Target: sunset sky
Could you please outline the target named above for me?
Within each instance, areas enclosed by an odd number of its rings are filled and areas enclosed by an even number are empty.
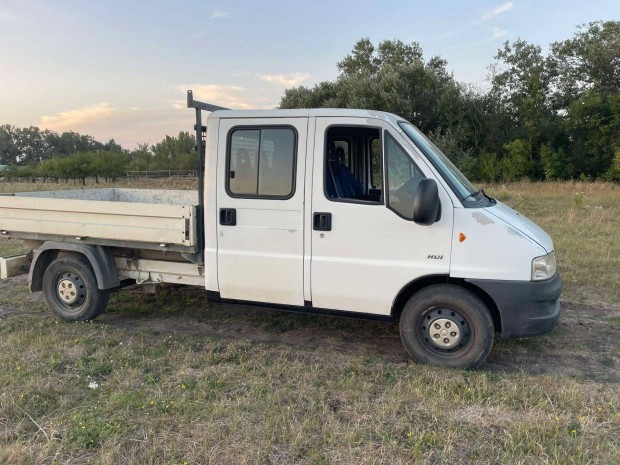
[[[368,37],[375,43],[386,38],[420,42],[427,58],[435,54],[445,58],[457,79],[485,87],[488,67],[503,41],[520,38],[545,47],[551,42],[571,37],[579,23],[620,18],[620,0],[560,1],[444,1],[426,2],[377,0],[296,2],[292,1],[152,1],[0,0],[0,124],[33,125],[58,131],[72,130],[106,140],[113,138],[127,149],[144,142],[153,143],[167,135],[193,129],[193,113],[185,107],[185,90],[192,88],[199,99],[231,108],[274,108],[287,86],[310,85],[337,77],[336,63],[346,55],[358,39]]]

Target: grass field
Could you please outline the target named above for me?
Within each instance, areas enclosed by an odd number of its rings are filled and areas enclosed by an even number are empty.
[[[47,311],[40,295],[28,293],[25,277],[0,282],[0,463],[201,464],[364,463],[620,464],[620,186],[609,184],[553,183],[518,183],[490,187],[488,191],[535,221],[552,235],[565,283],[562,318],[557,328],[547,336],[520,340],[497,340],[486,366],[472,372],[431,368],[409,362],[399,340],[397,325],[286,313],[251,307],[205,304],[204,293],[197,289],[161,289],[157,294],[115,293],[107,313],[92,323],[63,324]],[[19,252],[23,246],[18,242],[0,241],[0,256]],[[32,185],[0,185],[0,190],[23,190]]]

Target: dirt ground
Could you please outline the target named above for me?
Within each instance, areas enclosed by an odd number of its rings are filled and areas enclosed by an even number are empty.
[[[121,291],[118,295],[121,301],[112,300],[108,312],[97,319],[94,323],[135,331],[148,331],[153,333],[244,340],[275,345],[286,345],[301,351],[312,351],[319,348],[337,353],[380,357],[390,362],[407,362],[408,357],[400,341],[397,324],[288,312],[262,307],[207,303],[203,291],[197,288],[172,289],[160,290],[152,295],[143,295],[138,291]],[[620,311],[613,307],[597,307],[562,301],[561,319],[557,327],[547,335],[531,338],[504,340],[497,333],[494,347],[486,363],[479,370],[561,375],[612,383],[620,382]],[[27,278],[22,276],[6,281],[0,281],[0,295],[14,295],[15,298],[0,301],[0,318],[55,318],[46,308],[41,293],[30,294],[27,290]],[[192,302],[179,312],[171,313],[164,308],[170,298],[174,299],[176,294],[185,302]],[[139,309],[125,310],[126,303],[138,300]]]

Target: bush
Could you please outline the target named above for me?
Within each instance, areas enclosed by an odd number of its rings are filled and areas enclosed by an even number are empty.
[[[502,161],[502,170],[504,179],[510,181],[529,176],[531,174],[532,166],[533,165],[529,157],[528,145],[526,141],[519,139],[504,145],[506,152],[506,156]]]

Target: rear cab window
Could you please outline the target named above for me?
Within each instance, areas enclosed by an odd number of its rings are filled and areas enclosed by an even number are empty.
[[[294,196],[295,188],[295,177],[297,134],[293,127],[266,127],[236,127],[231,130],[228,137],[226,187],[227,192],[231,197],[244,198],[286,199]]]

